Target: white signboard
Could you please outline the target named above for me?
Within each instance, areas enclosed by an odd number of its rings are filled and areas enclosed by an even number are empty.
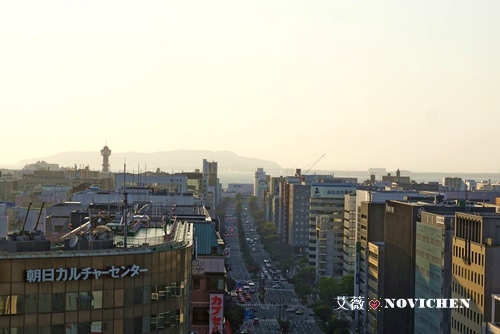
[[[329,184],[313,184],[311,187],[311,198],[335,198],[342,199],[347,194],[353,193],[356,191],[356,187],[354,185],[342,184]]]
[[[107,270],[96,269],[88,267],[83,269],[73,268],[61,268],[53,269],[55,268],[41,269],[30,269],[26,270],[26,281],[31,283],[34,282],[46,282],[71,281],[93,279],[97,279],[103,276],[111,278],[115,278],[134,277],[138,275],[142,272],[146,272],[149,270],[134,264],[131,266],[112,266]]]

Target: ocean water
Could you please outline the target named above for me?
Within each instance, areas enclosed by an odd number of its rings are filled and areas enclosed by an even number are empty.
[[[500,173],[447,173],[439,172],[403,173],[402,171],[401,176],[410,176],[411,179],[418,183],[437,182],[442,183],[444,177],[459,177],[465,180],[474,180],[477,182],[489,180],[492,183],[500,183]],[[229,183],[235,183],[254,184],[254,172],[218,172],[218,176],[223,188],[227,188]],[[315,174],[332,174],[336,177],[346,177],[357,178],[358,182],[362,182],[365,180],[369,179],[370,175],[368,171],[364,172],[362,171],[322,171]],[[292,176],[294,175],[291,169],[268,173],[266,174],[273,176]],[[376,180],[381,180],[382,175],[376,175]],[[395,173],[391,173],[391,175],[395,175]]]

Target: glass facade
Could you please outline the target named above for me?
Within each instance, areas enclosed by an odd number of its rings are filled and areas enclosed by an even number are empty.
[[[187,333],[189,328],[189,306],[192,251],[192,244],[181,248],[171,249],[169,245],[151,248],[118,250],[114,249],[97,252],[82,252],[66,254],[67,252],[48,252],[40,255],[29,253],[0,255],[0,333],[145,333],[161,331],[161,333]],[[99,276],[81,277],[75,280],[31,282],[27,280],[27,271],[41,269],[76,268],[80,270],[87,268],[129,268],[133,264],[145,270],[134,275]]]

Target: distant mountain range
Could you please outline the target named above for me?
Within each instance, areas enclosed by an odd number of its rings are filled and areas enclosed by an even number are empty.
[[[225,172],[253,172],[260,167],[266,170],[279,170],[282,168],[276,162],[260,159],[240,156],[232,152],[228,151],[188,150],[175,150],[150,153],[127,152],[121,153],[112,153],[109,159],[110,167],[111,171],[115,172],[122,171],[125,162],[127,166],[127,171],[155,171],[158,167],[161,171],[168,172],[191,172],[197,169],[202,170],[203,166],[203,159],[218,162],[218,170]],[[19,167],[21,168],[28,164],[36,163],[38,161],[44,161],[51,164],[59,164],[60,167],[74,167],[75,165],[79,168],[87,166],[93,170],[102,170],[102,157],[99,150],[92,152],[64,152],[46,157],[41,157],[23,160],[19,162]]]

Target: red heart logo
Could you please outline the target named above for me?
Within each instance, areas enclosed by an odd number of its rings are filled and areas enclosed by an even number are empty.
[[[369,303],[370,307],[374,310],[376,310],[380,305],[381,304],[379,300],[373,299],[375,300],[370,300]]]

